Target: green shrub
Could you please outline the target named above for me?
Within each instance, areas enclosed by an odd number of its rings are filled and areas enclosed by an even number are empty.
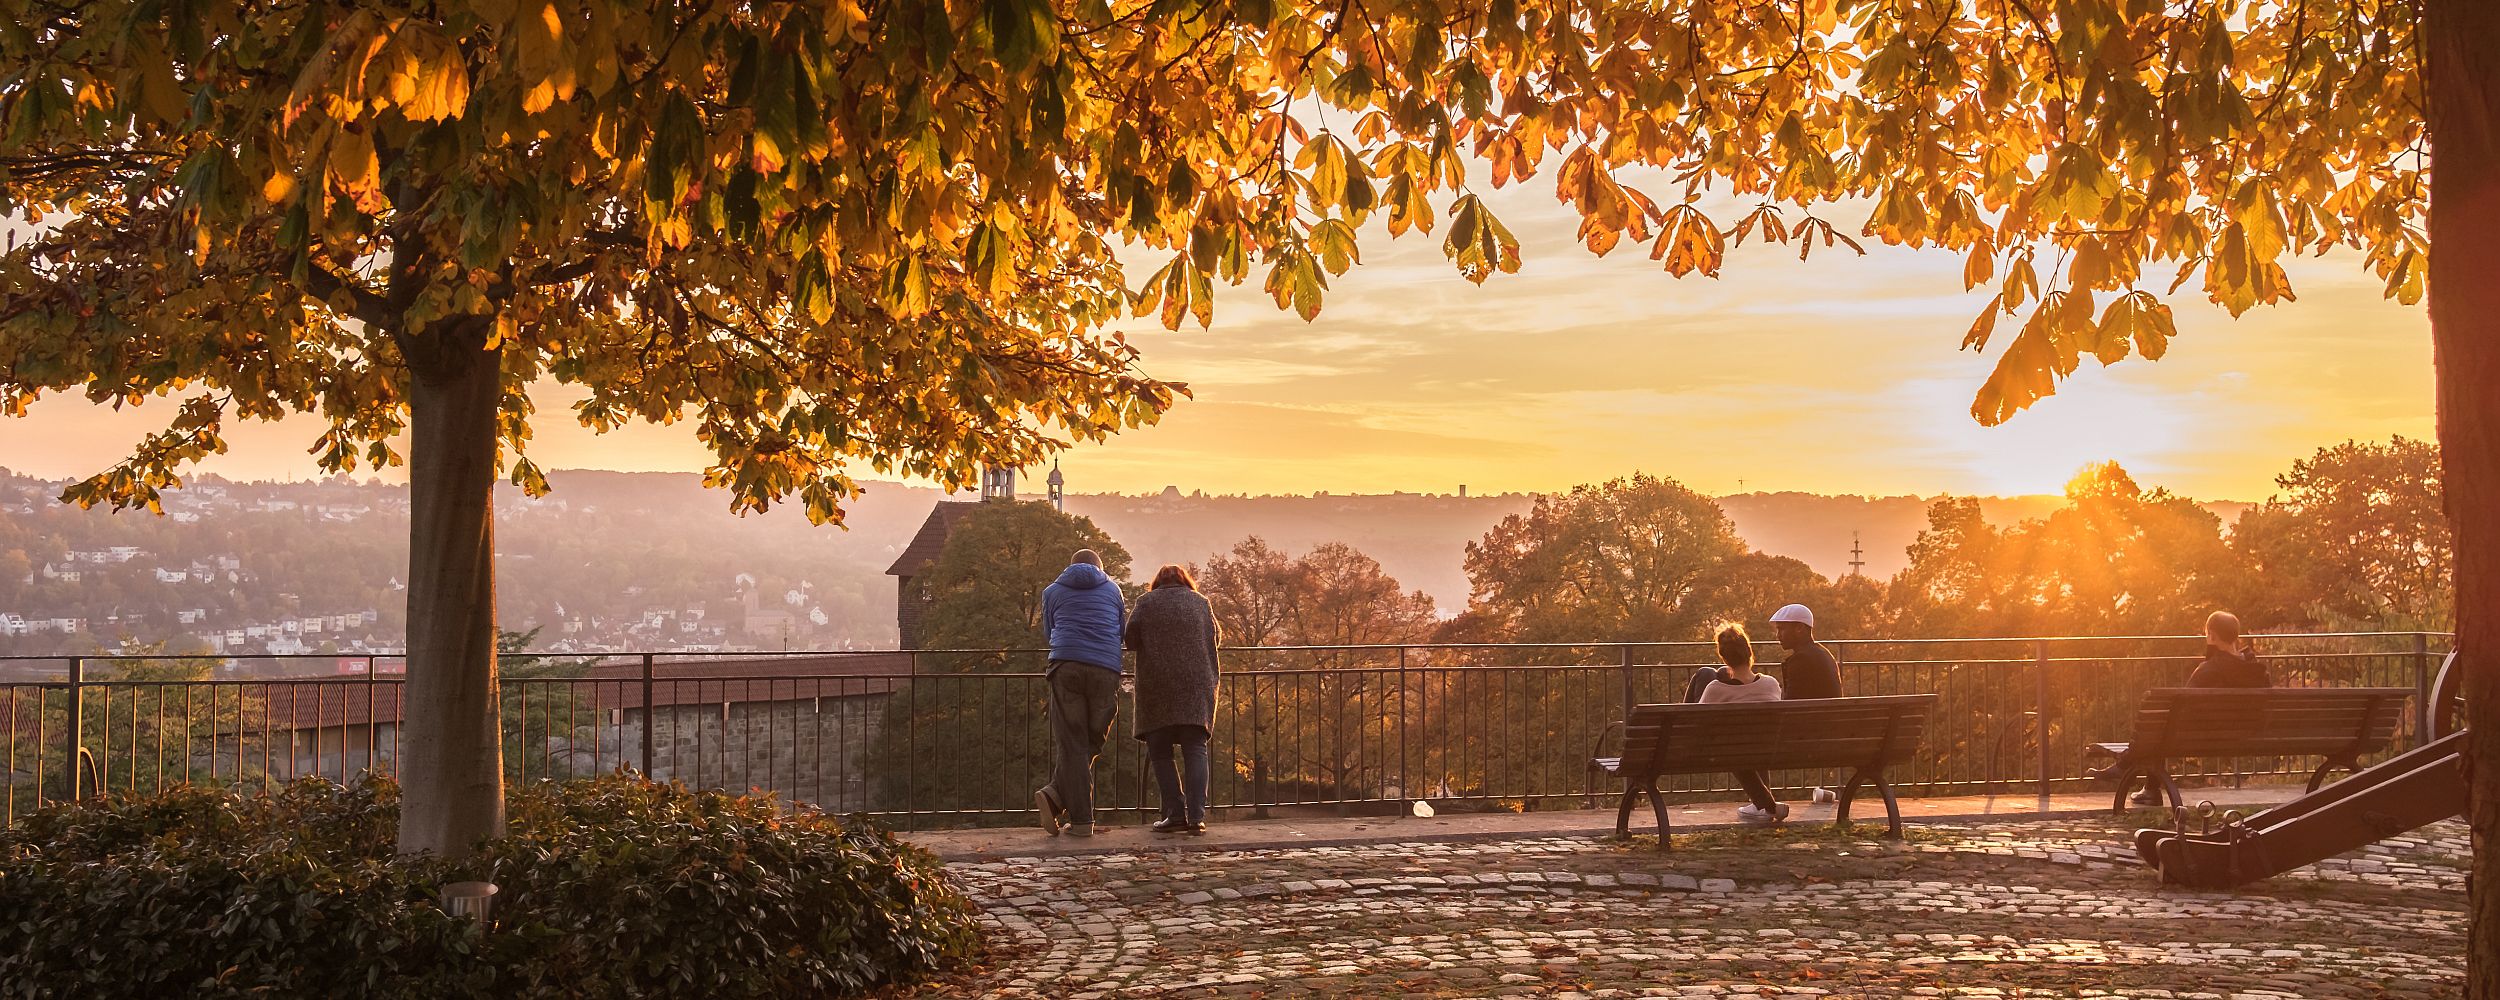
[[[945,881],[934,858],[868,826],[783,810],[770,799],[734,797],[613,776],[520,788],[510,798],[508,835],[456,867],[434,859],[393,859],[398,790],[387,778],[342,785],[308,779],[265,796],[187,789],[141,799],[112,799],[43,811],[0,837],[0,996],[809,997],[847,995],[937,970],[974,948],[972,908]],[[441,884],[471,877],[499,883],[492,929],[442,913],[433,899]]]

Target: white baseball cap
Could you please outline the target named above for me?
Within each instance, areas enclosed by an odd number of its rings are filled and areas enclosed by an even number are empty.
[[[1785,622],[1799,623],[1811,628],[1814,623],[1813,612],[1803,604],[1791,604],[1783,606],[1773,613],[1769,620],[1774,623]]]

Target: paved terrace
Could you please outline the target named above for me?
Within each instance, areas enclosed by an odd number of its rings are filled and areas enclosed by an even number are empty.
[[[1820,822],[1830,807],[1800,807],[1782,830],[1732,829],[1732,802],[1678,806],[1675,851],[1609,840],[1612,812],[1224,824],[1206,838],[1160,838],[1134,827],[1111,829],[1091,841],[1047,838],[1036,829],[912,834],[950,859],[950,869],[982,908],[992,944],[983,969],[919,991],[945,997],[1315,996],[1862,997],[2434,998],[2462,995],[2467,830],[2447,822],[2231,893],[2166,890],[2134,862],[2125,835],[2152,814],[2110,818],[2105,795],[1904,801],[1913,824],[1904,843],[1876,841],[1879,823],[1839,834]],[[2232,793],[2231,802],[2252,807],[2287,793],[2273,787]]]

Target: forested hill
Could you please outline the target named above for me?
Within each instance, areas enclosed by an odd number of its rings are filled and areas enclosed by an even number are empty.
[[[926,488],[876,483],[850,507],[846,529],[811,527],[794,508],[739,518],[692,474],[567,471],[553,474],[554,494],[532,501],[507,488],[499,498],[500,602],[508,625],[549,627],[543,640],[581,645],[881,646],[893,643],[893,581],[882,574],[944,493]],[[369,482],[231,484],[211,476],[167,497],[168,517],[75,510],[52,502],[63,484],[0,473],[0,613],[31,619],[89,619],[84,632],[102,643],[254,629],[243,645],[301,640],[308,649],[397,645],[406,516],[404,489]],[[1130,550],[1141,577],[1164,562],[1203,562],[1252,534],[1289,553],[1342,541],[1370,555],[1407,588],[1426,591],[1446,615],[1466,606],[1463,548],[1504,517],[1530,508],[1529,495],[1206,496],[1169,491],[1145,496],[1075,494],[1066,507],[1091,518]],[[1868,575],[1886,578],[1906,564],[1904,549],[1924,526],[1928,500],[1777,493],[1740,495],[1720,500],[1749,545],[1802,560],[1827,577],[1847,573],[1852,530],[1861,537]],[[2061,501],[2040,497],[1983,500],[1988,519],[2003,524],[2044,514]],[[4,644],[23,651],[51,651],[67,636],[40,642],[23,633]],[[285,629],[286,620],[330,617],[319,637]],[[361,627],[339,632],[337,618],[372,611]],[[2240,505],[2212,504],[2228,525]]]

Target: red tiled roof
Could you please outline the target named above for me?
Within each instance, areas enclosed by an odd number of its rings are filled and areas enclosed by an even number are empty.
[[[979,505],[977,501],[940,501],[935,505],[920,529],[887,571],[887,575],[909,577],[918,575],[937,559],[956,522]]]
[[[689,661],[661,660],[654,665],[653,705],[675,705],[808,700],[820,697],[847,697],[890,694],[912,670],[912,656],[905,652],[875,652]],[[642,706],[640,662],[625,660],[603,663],[591,669],[594,704],[601,709],[636,709]]]
[[[278,682],[244,688],[248,698],[257,694],[261,706],[247,705],[243,720],[246,726],[258,725],[260,718],[267,718],[271,727],[297,730],[367,724],[376,721],[396,724],[402,717],[402,684],[395,679],[371,684],[327,682]]]

